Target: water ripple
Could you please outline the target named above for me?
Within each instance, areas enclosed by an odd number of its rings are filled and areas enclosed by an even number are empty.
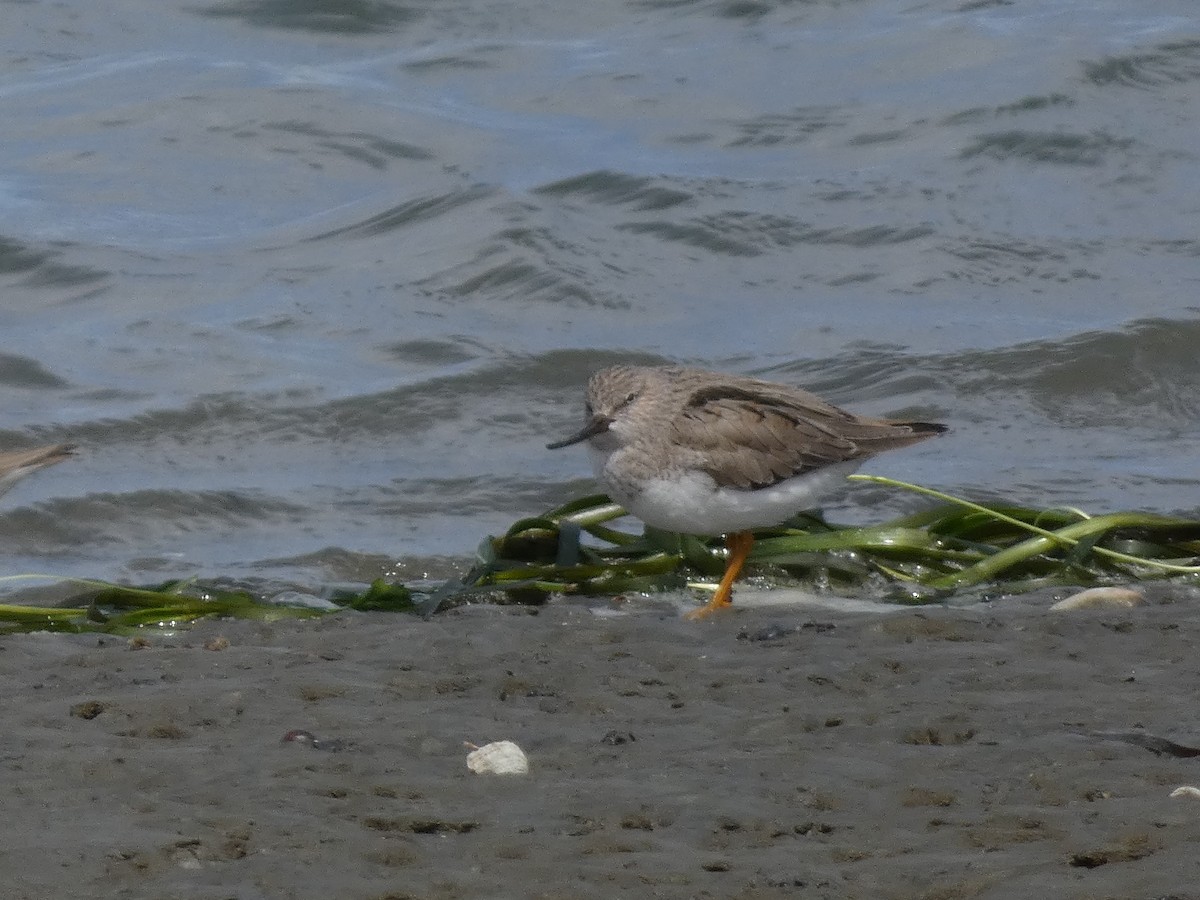
[[[391,32],[420,18],[424,12],[412,6],[378,0],[340,0],[335,4],[319,0],[239,0],[239,2],[218,3],[197,10],[198,14],[209,17],[238,19],[252,26],[302,30],[323,33],[361,34]]]
[[[602,170],[555,182],[535,189],[534,194],[558,197],[580,197],[590,201],[616,206],[628,206],[639,211],[659,211],[690,202],[695,198],[693,193],[659,183],[658,179],[639,177],[612,171]]]
[[[1147,89],[1167,84],[1183,84],[1200,80],[1200,40],[1188,40],[1161,44],[1152,51],[1104,58],[1100,61],[1084,63],[1084,76],[1088,82],[1100,86],[1117,85]]]
[[[331,238],[362,236],[375,236],[435,219],[461,207],[470,205],[493,196],[496,192],[491,188],[479,184],[467,188],[411,199],[360,221],[318,234],[308,239],[312,241],[327,240]]]
[[[1125,156],[1134,144],[1133,139],[1122,139],[1100,132],[1088,134],[1010,130],[979,135],[973,143],[962,150],[960,156],[965,159],[982,156],[1003,161],[1014,160],[1065,165],[1096,166],[1107,161],[1117,154]]]

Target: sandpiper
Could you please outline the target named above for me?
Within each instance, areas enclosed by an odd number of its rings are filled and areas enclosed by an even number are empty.
[[[551,450],[586,441],[596,474],[616,502],[647,524],[665,530],[702,535],[726,535],[727,569],[710,603],[689,615],[699,618],[731,604],[732,587],[754,543],[751,529],[777,525],[813,504],[876,453],[913,444],[947,431],[943,424],[870,418],[847,412],[802,389],[747,377],[679,367],[616,366],[594,373],[588,384],[585,408],[588,422],[575,435],[547,445]]]
[[[58,444],[45,446],[29,450],[0,453],[0,496],[10,489],[18,480],[39,469],[62,461],[73,454],[74,447],[66,444]]]

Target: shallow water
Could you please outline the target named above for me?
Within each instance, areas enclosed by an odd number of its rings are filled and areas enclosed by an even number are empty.
[[[863,413],[920,415],[952,424],[950,437],[875,461],[868,470],[976,496],[1042,504],[1195,512],[1200,484],[1194,461],[1200,390],[1197,240],[1200,37],[1191,3],[1066,2],[1035,8],[997,3],[632,3],[575,9],[525,0],[502,4],[126,3],[9,4],[0,45],[0,106],[7,132],[0,163],[0,449],[66,439],[82,445],[82,457],[25,482],[5,498],[0,523],[8,570],[148,580],[187,575],[309,585],[453,572],[486,534],[591,488],[584,453],[542,449],[576,425],[585,374],[614,361],[683,362],[799,383]],[[868,521],[919,501],[859,486],[832,504],[835,517]]]

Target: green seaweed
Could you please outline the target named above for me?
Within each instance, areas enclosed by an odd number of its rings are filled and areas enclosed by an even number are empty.
[[[918,493],[938,502],[929,508],[878,525],[840,526],[808,512],[781,527],[759,530],[750,560],[793,578],[807,578],[853,590],[881,590],[898,603],[936,602],[959,592],[988,590],[1015,593],[1046,584],[1126,583],[1149,579],[1190,578],[1200,574],[1200,521],[1140,512],[1119,512],[1093,516],[1076,509],[1043,509],[974,502],[939,491],[878,476],[854,475],[851,479]],[[189,579],[144,588],[65,578],[82,589],[66,606],[49,607],[0,604],[0,633],[35,630],[124,633],[184,627],[200,618],[217,617],[270,620],[319,616],[337,610],[407,612],[428,616],[446,607],[472,601],[540,603],[552,594],[610,596],[683,587],[690,572],[716,578],[725,566],[722,540],[670,533],[647,527],[638,534],[609,526],[626,512],[603,494],[580,498],[539,516],[519,519],[502,535],[481,541],[474,564],[464,577],[422,594],[379,578],[361,592],[336,592],[328,609],[272,603],[247,591],[215,589]],[[53,576],[12,576],[2,581]]]
[[[324,610],[270,603],[248,592],[206,589],[192,581],[171,581],[154,587],[132,587],[91,580],[60,579],[65,582],[80,585],[81,593],[71,598],[71,606],[47,607],[8,604],[0,605],[0,633],[18,631],[106,632],[119,634],[134,633],[144,628],[171,629],[184,627],[200,619],[211,617],[225,617],[271,621],[289,618],[306,618],[322,614]],[[0,581],[18,578],[47,578],[52,576],[11,576]]]

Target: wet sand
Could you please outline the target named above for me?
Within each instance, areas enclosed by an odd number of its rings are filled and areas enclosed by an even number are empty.
[[[1046,595],[965,608],[900,609],[886,614],[782,607],[745,608],[703,623],[686,622],[669,604],[645,599],[620,609],[602,601],[559,600],[543,608],[468,606],[425,621],[401,615],[347,613],[314,622],[209,622],[173,635],[147,634],[145,639],[35,634],[0,638],[4,691],[3,896],[10,898],[693,898],[1199,897],[1200,801],[1168,798],[1173,787],[1200,782],[1200,758],[1179,758],[1089,732],[1143,732],[1193,746],[1200,744],[1200,600],[1194,590],[1166,587],[1136,609],[1048,613]],[[478,776],[466,770],[464,741],[516,740],[530,755],[529,776]],[[320,743],[280,742],[292,728],[312,731]]]

